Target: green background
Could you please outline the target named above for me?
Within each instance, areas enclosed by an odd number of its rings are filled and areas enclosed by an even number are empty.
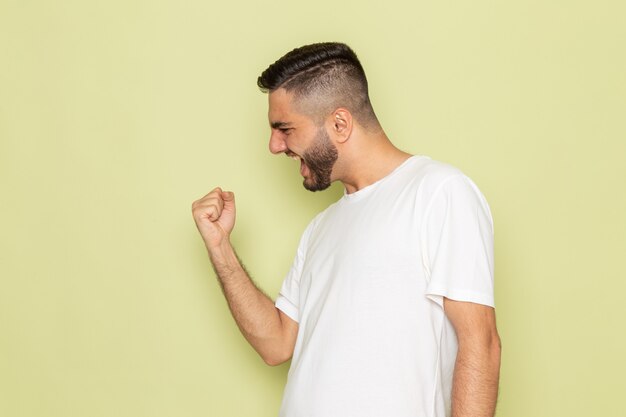
[[[313,216],[342,194],[338,184],[322,194],[304,191],[296,162],[268,153],[267,96],[256,90],[256,76],[284,53],[305,43],[337,40],[349,43],[361,58],[370,79],[372,102],[389,137],[402,149],[457,165],[477,183],[489,202],[494,217],[496,244],[496,304],[503,355],[498,417],[623,416],[626,337],[624,293],[626,242],[626,75],[624,3],[617,1],[416,2],[382,1],[137,1],[56,1],[0,0],[0,415],[9,417],[138,416],[277,416],[289,364],[268,368],[240,335],[223,298],[191,216],[191,203],[218,185],[236,192],[239,212],[233,241],[256,282],[274,298],[293,258],[300,234]]]

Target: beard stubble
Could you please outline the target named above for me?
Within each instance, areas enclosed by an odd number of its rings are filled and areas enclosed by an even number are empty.
[[[338,157],[337,149],[330,138],[324,127],[320,127],[313,143],[302,155],[304,162],[309,169],[310,173],[310,178],[303,179],[303,186],[310,191],[319,191],[327,189],[331,184],[331,177],[332,169]]]

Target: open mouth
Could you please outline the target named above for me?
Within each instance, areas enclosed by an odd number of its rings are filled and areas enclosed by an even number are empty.
[[[301,175],[306,177],[308,174],[308,168],[303,159],[303,158],[296,154],[290,151],[286,151],[288,152],[285,152],[286,156],[294,160],[295,161],[299,161],[300,163],[300,171]]]
[[[303,159],[296,154],[290,151],[286,151],[288,152],[285,152],[285,155],[290,158],[296,161],[301,160]]]

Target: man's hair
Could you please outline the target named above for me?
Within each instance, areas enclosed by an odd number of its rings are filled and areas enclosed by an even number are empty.
[[[271,65],[258,77],[257,86],[265,93],[274,91],[280,88],[294,94],[294,98],[301,111],[310,116],[319,124],[338,107],[346,107],[363,127],[380,127],[369,98],[367,81],[364,70],[355,53],[350,47],[343,43],[329,42],[306,45],[292,50]]]

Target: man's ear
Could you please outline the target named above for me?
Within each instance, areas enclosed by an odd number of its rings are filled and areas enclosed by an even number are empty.
[[[338,142],[342,143],[348,140],[352,132],[353,126],[353,119],[351,113],[347,109],[343,108],[338,108],[333,112],[331,121],[332,125],[332,131]]]

